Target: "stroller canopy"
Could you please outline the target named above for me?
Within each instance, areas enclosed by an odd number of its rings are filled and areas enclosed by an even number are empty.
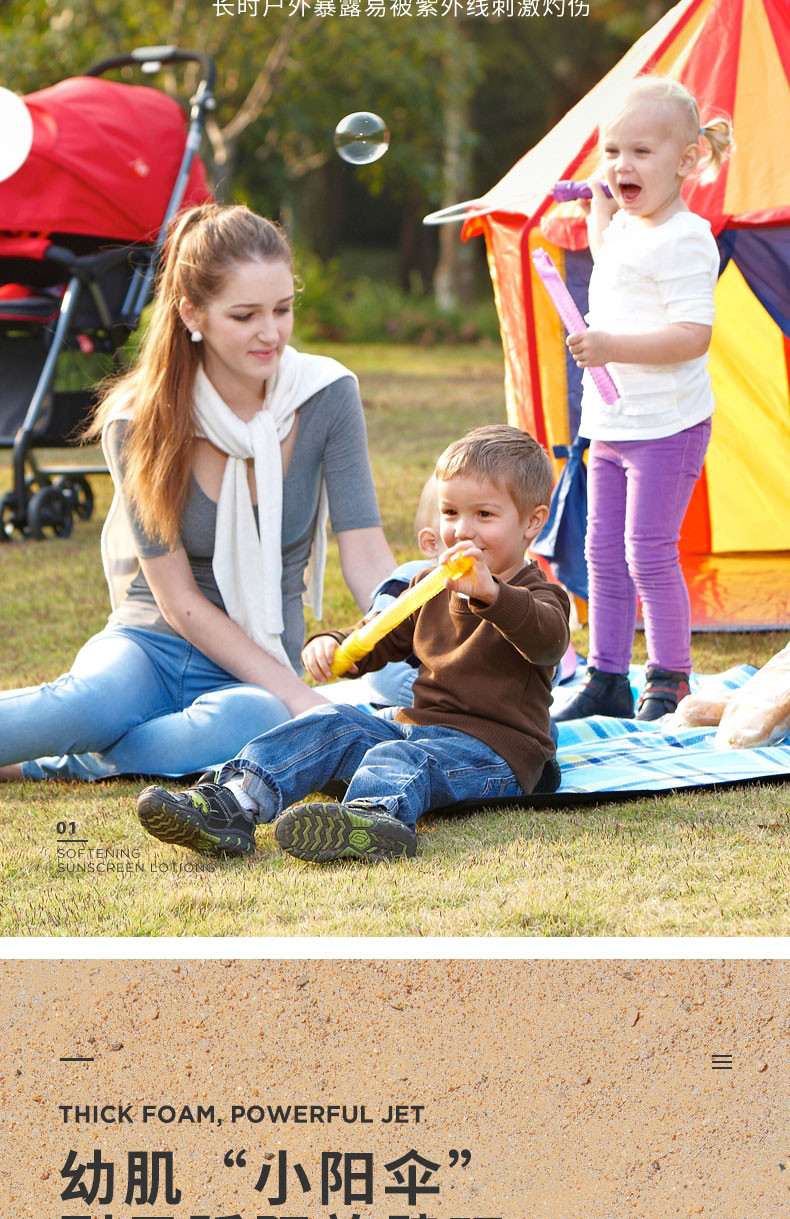
[[[74,77],[24,97],[34,122],[33,148],[19,170],[0,184],[0,228],[9,232],[85,234],[125,241],[155,241],[165,215],[186,144],[186,116],[177,102],[151,87],[119,83],[96,77]],[[201,162],[194,158],[183,204],[201,203],[210,199]]]

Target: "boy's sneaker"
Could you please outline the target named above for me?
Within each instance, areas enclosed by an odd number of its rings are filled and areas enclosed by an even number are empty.
[[[636,720],[654,720],[675,711],[679,701],[689,694],[689,676],[686,672],[665,670],[650,666],[646,671],[646,684],[638,703]]]
[[[313,801],[290,807],[274,822],[274,835],[279,847],[298,858],[313,862],[323,862],[343,858],[352,858],[368,862],[382,862],[416,855],[417,837],[414,831],[382,810],[350,804]]]
[[[232,792],[225,787],[212,783],[205,783],[182,792],[170,792],[158,786],[149,786],[139,796],[137,804],[138,816],[145,829],[155,837],[165,842],[190,848],[204,855],[244,855],[254,853],[255,845],[253,820],[241,807]]]

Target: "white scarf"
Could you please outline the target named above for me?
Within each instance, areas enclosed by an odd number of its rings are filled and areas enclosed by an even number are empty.
[[[241,421],[223,401],[200,365],[193,390],[198,434],[228,454],[217,506],[213,572],[228,615],[262,648],[284,664],[290,665],[281,640],[283,626],[281,584],[282,570],[282,462],[280,444],[293,427],[296,411],[314,394],[340,378],[354,374],[332,358],[302,354],[286,346],[276,372],[268,382],[262,410],[248,422]],[[102,556],[113,608],[119,603],[127,584],[138,568],[128,524],[117,491],[102,533]],[[327,494],[323,477],[308,572],[306,601],[320,619],[326,551]],[[255,522],[247,475],[247,458],[253,458],[258,507],[258,529]],[[122,408],[112,418],[129,418],[131,412]],[[108,460],[116,485],[121,476]]]

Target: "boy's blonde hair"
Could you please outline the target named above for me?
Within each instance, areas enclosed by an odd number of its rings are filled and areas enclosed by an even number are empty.
[[[548,505],[553,487],[553,472],[548,455],[543,447],[527,433],[506,424],[478,427],[448,446],[438,459],[435,470],[436,479],[448,480],[461,474],[488,481],[507,491],[523,519],[538,505]]]
[[[438,505],[438,489],[436,476],[433,472],[423,485],[416,510],[413,529],[416,537],[422,529],[429,528],[436,530],[440,515]]]
[[[601,130],[602,139],[606,129],[610,126],[632,106],[638,103],[648,101],[664,105],[672,110],[672,121],[683,144],[703,144],[703,155],[695,171],[702,174],[704,180],[711,180],[717,176],[725,159],[734,148],[732,124],[725,114],[712,115],[702,124],[697,102],[688,90],[677,80],[657,75],[645,75],[636,78],[629,88],[622,106]]]

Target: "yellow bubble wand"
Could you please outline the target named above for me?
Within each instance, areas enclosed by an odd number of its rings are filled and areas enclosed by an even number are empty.
[[[347,672],[356,661],[368,654],[379,641],[417,609],[442,590],[448,578],[456,579],[469,573],[473,568],[474,562],[470,555],[456,554],[403,593],[393,604],[352,633],[336,650],[332,662],[333,677],[338,677]]]

